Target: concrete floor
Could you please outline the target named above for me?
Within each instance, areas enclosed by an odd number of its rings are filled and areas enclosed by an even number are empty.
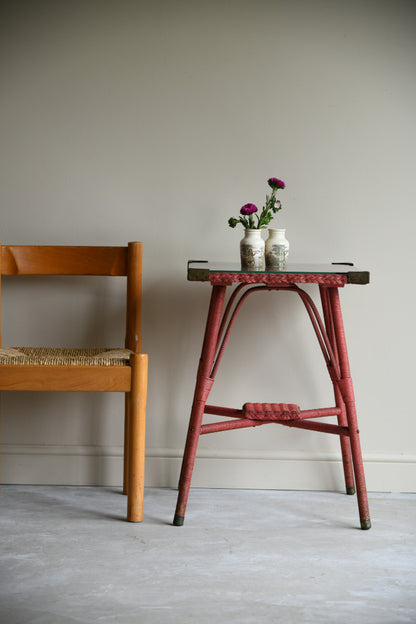
[[[171,526],[177,493],[168,489],[146,489],[144,523],[133,524],[123,521],[126,502],[119,490],[109,488],[36,486],[3,486],[0,493],[0,624],[72,624],[76,623],[159,624],[271,623],[334,624],[395,624],[416,622],[416,548],[415,525],[416,495],[373,494],[369,497],[374,527],[369,531],[360,531],[355,498],[338,493],[192,489],[184,527]]]

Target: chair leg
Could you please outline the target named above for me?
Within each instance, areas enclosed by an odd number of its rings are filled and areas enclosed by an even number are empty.
[[[129,436],[130,424],[129,413],[130,395],[126,393],[125,396],[125,408],[124,431],[124,443],[123,466],[123,494],[127,495],[128,491],[128,482],[129,460]]]
[[[127,511],[127,520],[131,522],[140,522],[143,518],[144,480],[145,446],[145,422],[147,391],[148,361],[147,354],[134,354],[131,359],[132,373],[131,390],[129,394],[128,461],[128,488]]]

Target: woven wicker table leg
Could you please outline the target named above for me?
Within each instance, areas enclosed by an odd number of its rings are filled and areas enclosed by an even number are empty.
[[[329,297],[334,327],[334,334],[337,346],[338,355],[341,374],[341,379],[338,385],[344,401],[346,409],[346,415],[350,436],[351,449],[357,492],[357,496],[361,526],[362,529],[369,529],[371,525],[368,505],[367,492],[362,457],[355,403],[352,381],[351,377],[345,335],[338,290],[337,288],[329,288]]]
[[[340,441],[346,491],[349,496],[355,494],[355,487],[350,440],[345,436],[340,436]],[[336,360],[336,363],[339,367],[339,362],[336,342],[334,334],[334,329],[332,313],[329,298],[328,288],[320,285],[320,293],[324,320],[327,334],[332,346]],[[339,426],[347,426],[346,408],[339,388],[332,378],[336,406],[342,410],[341,415],[337,416]]]
[[[198,443],[205,406],[213,381],[211,374],[216,352],[217,342],[225,296],[226,286],[213,286],[204,339],[198,371],[193,403],[185,447],[179,484],[179,492],[173,524],[178,527],[183,525]]]

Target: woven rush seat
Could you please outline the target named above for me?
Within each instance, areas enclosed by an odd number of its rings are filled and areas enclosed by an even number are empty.
[[[294,404],[276,403],[268,404],[270,403],[246,403],[243,407],[243,417],[252,420],[278,421],[285,420],[297,420],[301,419],[299,406]]]
[[[0,364],[5,365],[20,365],[81,366],[124,366],[128,365],[130,356],[133,352],[128,349],[78,348],[55,348],[33,347],[22,347],[10,348],[0,348]]]

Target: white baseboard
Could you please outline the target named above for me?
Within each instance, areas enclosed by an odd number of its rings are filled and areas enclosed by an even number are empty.
[[[199,449],[195,464],[192,485],[196,487],[219,488],[323,490],[334,491],[344,489],[342,466],[339,455],[334,453],[290,452],[268,452],[245,450],[226,450],[216,451]],[[97,485],[110,486],[120,485],[122,481],[122,447],[104,447],[57,445],[18,445],[4,444],[1,449],[1,482],[13,484]],[[393,492],[416,492],[416,455],[367,454],[363,456],[368,491]],[[146,450],[146,485],[150,487],[176,487],[181,464],[182,450],[155,448]]]

